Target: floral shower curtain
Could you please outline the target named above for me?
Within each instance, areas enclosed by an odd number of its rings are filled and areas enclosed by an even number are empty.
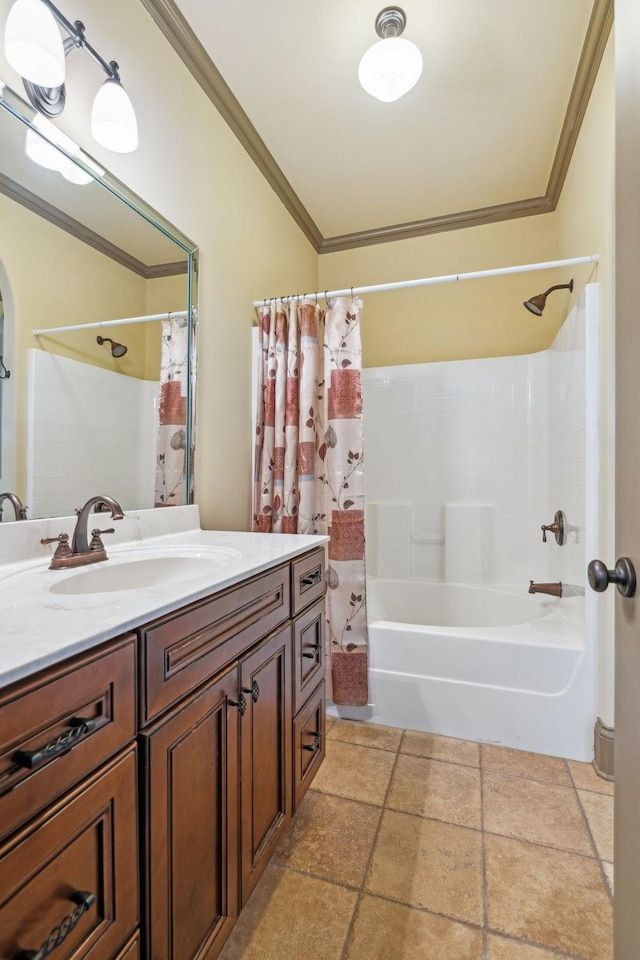
[[[364,705],[368,702],[365,570],[364,551],[364,498],[360,320],[361,300],[341,298],[327,301],[326,311],[310,300],[287,305],[275,300],[259,309],[259,358],[254,501],[254,527],[255,531],[329,535],[327,579],[327,634],[330,642],[332,695],[334,703]]]
[[[187,428],[188,350],[188,323],[186,319],[171,319],[162,321],[162,340],[158,436],[156,462],[155,507],[181,505],[190,502],[186,485]]]

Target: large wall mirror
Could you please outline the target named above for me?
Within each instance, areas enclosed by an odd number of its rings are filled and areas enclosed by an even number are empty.
[[[118,499],[125,510],[193,502],[197,248],[188,238],[42,118],[23,99],[0,82],[0,492],[12,491],[28,506],[28,518],[69,515],[90,496],[103,492]],[[5,499],[2,521],[13,520],[13,511]]]

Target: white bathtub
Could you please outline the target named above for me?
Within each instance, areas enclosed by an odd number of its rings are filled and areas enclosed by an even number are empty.
[[[368,602],[370,656],[370,702],[367,718],[375,722],[581,760],[592,759],[593,726],[596,718],[596,683],[592,652],[585,646],[583,632],[574,628],[580,617],[565,618],[562,606],[584,604],[583,597],[562,599],[477,586],[369,579]]]

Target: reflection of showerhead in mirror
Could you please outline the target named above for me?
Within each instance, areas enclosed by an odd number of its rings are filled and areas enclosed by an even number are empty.
[[[127,352],[127,347],[120,343],[114,341],[110,338],[105,338],[101,336],[97,336],[97,342],[100,346],[106,343],[111,343],[111,353],[114,358],[119,358],[124,356]]]

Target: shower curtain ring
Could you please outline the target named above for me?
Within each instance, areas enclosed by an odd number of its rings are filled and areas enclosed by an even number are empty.
[[[354,297],[354,289],[352,285],[351,287],[351,297],[352,301]]]

